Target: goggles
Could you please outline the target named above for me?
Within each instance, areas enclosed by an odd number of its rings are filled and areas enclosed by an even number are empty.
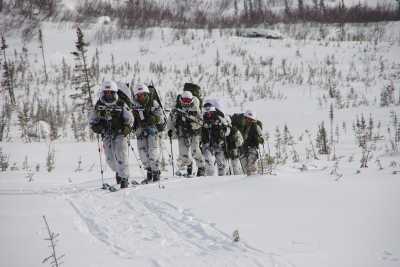
[[[105,103],[110,104],[115,102],[117,98],[116,97],[116,92],[109,90],[104,90],[103,93],[102,97],[102,101]]]
[[[183,104],[181,105],[187,106],[191,104],[192,104],[193,100],[192,98],[190,98],[184,97],[180,99],[181,103]]]
[[[209,113],[217,111],[215,110],[217,109],[213,106],[210,106],[206,105],[208,106],[204,106],[204,113]]]

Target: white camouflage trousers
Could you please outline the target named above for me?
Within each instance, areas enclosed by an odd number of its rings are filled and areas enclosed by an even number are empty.
[[[258,148],[249,147],[247,152],[244,154],[240,156],[240,158],[243,168],[244,172],[248,175],[252,175],[257,174],[258,151],[257,149]]]
[[[233,173],[231,174],[236,175],[242,174],[242,169],[239,157],[235,157],[234,159],[230,159],[230,161],[231,169]]]
[[[203,154],[205,161],[206,171],[206,175],[209,176],[213,176],[215,172],[215,165],[217,165],[218,171],[218,175],[221,176],[226,175],[227,169],[227,162],[225,157],[223,145],[219,145],[211,147],[207,144],[206,143],[203,147]]]
[[[128,153],[128,149],[127,138],[120,134],[114,137],[111,135],[106,135],[103,139],[103,144],[104,152],[106,159],[106,161],[110,168],[115,172],[123,179],[129,179]]]
[[[193,136],[185,138],[186,137],[178,137],[179,156],[177,160],[178,168],[181,169],[191,164],[193,160],[192,156],[196,162],[196,166],[199,168],[204,168],[205,166],[205,162],[202,153],[200,149],[200,136],[198,135],[193,135]]]
[[[143,129],[139,129],[137,133],[137,144],[140,158],[143,164],[146,169],[151,169],[151,171],[159,171],[160,169],[161,154],[159,133],[157,131],[149,133]]]

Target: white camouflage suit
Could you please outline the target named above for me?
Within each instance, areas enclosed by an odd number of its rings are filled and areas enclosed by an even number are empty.
[[[209,176],[213,176],[215,172],[215,165],[217,165],[218,171],[218,175],[222,176],[227,174],[228,167],[227,160],[225,156],[225,144],[226,138],[230,132],[230,121],[229,117],[218,116],[217,120],[218,126],[214,125],[211,123],[204,123],[202,140],[203,144],[202,148],[206,166],[206,174]],[[214,129],[221,127],[226,130],[220,133]]]
[[[254,139],[258,137],[262,137],[262,131],[260,127],[256,124],[254,123],[255,124],[251,127],[247,127],[245,131],[244,136],[245,141],[243,146],[242,147],[242,152],[240,158],[244,171],[247,175],[252,175],[257,174],[257,165],[259,157],[258,152],[258,142],[256,146],[253,142],[250,146],[248,140],[250,139]]]
[[[108,165],[121,179],[128,180],[129,178],[128,155],[128,149],[127,138],[120,129],[111,128],[111,117],[103,117],[100,112],[95,110],[91,114],[89,118],[89,122],[91,126],[95,125],[99,123],[104,123],[105,127],[102,133],[102,138],[105,157]],[[132,127],[134,122],[134,118],[131,112],[124,105],[119,118],[122,125],[126,125]]]
[[[236,175],[242,174],[242,170],[241,163],[239,157],[239,149],[243,144],[244,140],[242,135],[239,130],[232,130],[228,138],[231,143],[230,145],[233,147],[228,146],[228,151],[229,155],[228,160],[230,161],[231,173],[231,174]]]
[[[160,133],[155,125],[147,125],[144,123],[140,123],[148,119],[147,116],[143,110],[143,106],[138,102],[134,100],[133,103],[135,112],[137,113],[136,120],[142,120],[138,123],[138,127],[136,128],[137,144],[138,149],[140,158],[143,164],[147,170],[151,170],[153,172],[159,172],[160,170],[161,152]],[[153,100],[150,114],[153,116],[157,116],[161,122],[165,121],[163,115],[161,108],[156,100]]]
[[[168,129],[177,135],[178,139],[179,156],[177,160],[178,168],[181,170],[191,165],[193,161],[192,156],[196,163],[197,168],[205,169],[205,162],[202,153],[200,149],[200,137],[202,124],[201,123],[201,117],[200,102],[197,97],[193,96],[193,103],[189,106],[182,106],[179,110],[183,111],[174,110],[170,115],[170,119],[168,123]],[[184,111],[186,115],[190,114],[197,122],[195,122],[186,116],[185,117]]]

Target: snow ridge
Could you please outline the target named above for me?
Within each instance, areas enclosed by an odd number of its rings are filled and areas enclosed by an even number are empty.
[[[170,203],[145,196],[136,195],[134,191],[125,191],[112,194],[100,192],[88,192],[78,195],[69,196],[67,200],[81,220],[86,226],[88,231],[80,231],[88,233],[108,247],[115,255],[130,260],[146,261],[145,266],[205,266],[293,266],[277,254],[264,252],[250,246],[243,241],[234,244],[230,235],[218,229],[215,224],[206,222],[187,209],[182,209]],[[180,262],[175,262],[178,257]]]

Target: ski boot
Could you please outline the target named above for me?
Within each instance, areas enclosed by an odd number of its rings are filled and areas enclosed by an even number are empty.
[[[191,164],[187,166],[187,168],[186,177],[189,178],[191,177],[193,169],[192,168],[193,164],[191,162]]]
[[[151,169],[147,169],[147,173],[146,180],[145,178],[142,182],[141,180],[141,184],[147,184],[152,182],[153,181],[153,177]]]
[[[156,182],[160,180],[160,176],[161,172],[159,170],[157,171],[153,171],[152,174],[153,182]]]
[[[122,178],[117,174],[119,173],[116,173],[116,182],[117,184],[121,184],[121,182]]]
[[[205,168],[203,167],[199,167],[197,171],[197,177],[204,176],[205,176]]]
[[[120,188],[122,189],[127,188],[129,184],[128,179],[124,178],[121,178],[120,184]]]

